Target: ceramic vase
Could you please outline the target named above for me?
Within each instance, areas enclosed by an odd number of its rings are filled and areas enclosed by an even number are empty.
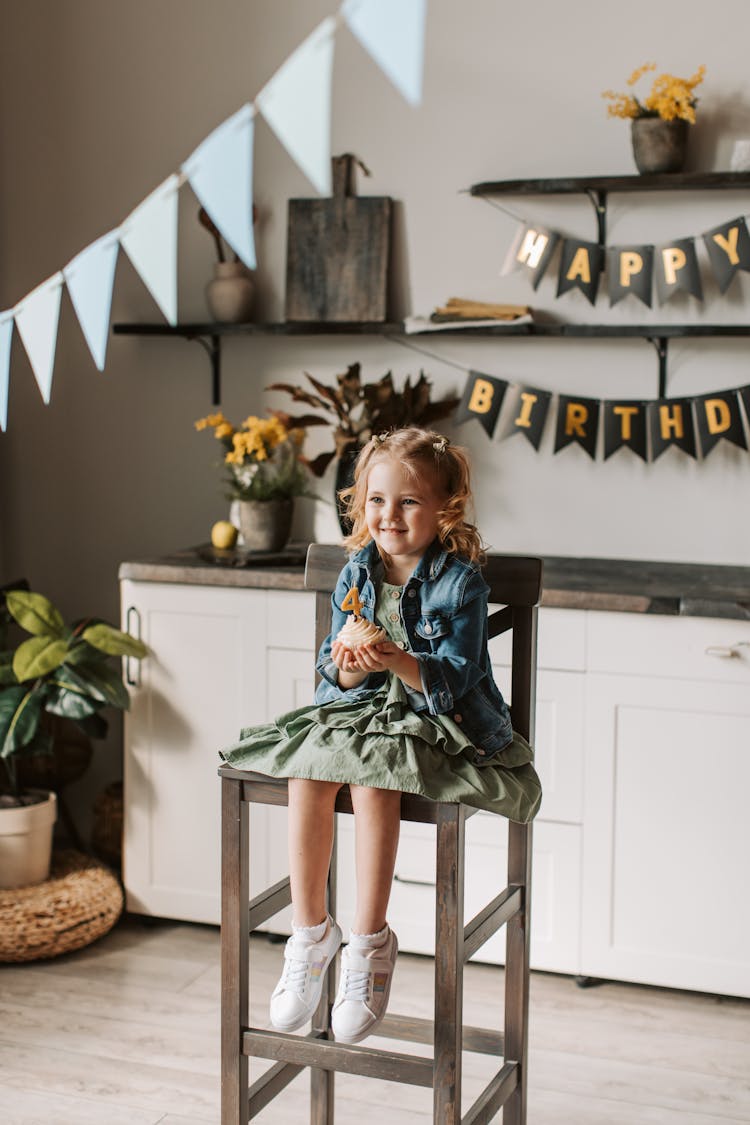
[[[239,501],[240,526],[245,548],[251,551],[278,551],[286,545],[290,536],[294,505],[293,499],[284,499]]]
[[[680,119],[666,121],[660,118],[641,117],[633,119],[631,123],[631,135],[634,159],[639,173],[644,174],[666,173],[682,171],[685,163],[689,125],[687,121]]]
[[[241,323],[249,321],[252,312],[255,284],[250,271],[242,262],[217,262],[214,267],[214,277],[206,287],[206,299],[211,316],[216,321],[222,323]]]

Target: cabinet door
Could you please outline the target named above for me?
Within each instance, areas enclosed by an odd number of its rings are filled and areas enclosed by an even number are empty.
[[[595,674],[589,680],[585,775],[585,829],[582,970],[583,974],[750,997],[750,901],[747,872],[750,832],[747,804],[750,781],[750,693],[746,684]]]
[[[142,637],[152,652],[140,665],[140,684],[131,688],[131,711],[126,715],[124,776],[125,780],[124,873],[129,911],[215,924],[220,920],[220,784],[217,775],[219,748],[237,739],[241,727],[266,719],[265,623],[267,600],[265,591],[124,581],[122,585],[123,623],[131,606],[139,612]],[[254,888],[267,883],[264,817],[255,816],[251,838],[254,854],[251,877]]]

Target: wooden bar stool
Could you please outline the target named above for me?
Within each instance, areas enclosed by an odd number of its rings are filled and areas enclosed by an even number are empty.
[[[253,804],[286,805],[287,781],[223,766],[218,770],[222,780],[221,1063],[221,1125],[246,1125],[307,1066],[311,1069],[311,1125],[332,1125],[334,1118],[334,1073],[338,1071],[428,1087],[433,1090],[433,1120],[441,1125],[479,1125],[492,1119],[503,1108],[503,1125],[526,1125],[529,963],[532,826],[509,823],[507,884],[486,907],[464,926],[464,822],[475,810],[454,802],[439,803],[408,794],[402,798],[401,819],[436,824],[436,907],[434,1021],[388,1014],[375,1033],[382,1037],[432,1044],[432,1055],[422,1056],[334,1042],[330,1030],[330,1011],[335,995],[334,973],[330,971],[308,1035],[287,1034],[249,1027],[248,965],[250,932],[292,901],[288,877],[249,901],[249,806]],[[514,729],[532,741],[536,670],[536,609],[541,593],[542,560],[512,556],[489,556],[484,572],[492,602],[505,607],[489,615],[489,637],[513,629],[511,698]],[[506,928],[504,1032],[462,1025],[463,965],[504,923]],[[316,591],[316,643],[319,647],[331,627],[330,595],[346,556],[340,548],[313,544],[307,556],[306,586]],[[461,1049],[496,1055],[503,1064],[466,1114],[461,1116]],[[276,1062],[248,1088],[248,1056],[262,1057]],[[329,911],[336,915],[336,849],[335,842],[329,881]],[[336,812],[353,812],[347,786],[337,795]]]

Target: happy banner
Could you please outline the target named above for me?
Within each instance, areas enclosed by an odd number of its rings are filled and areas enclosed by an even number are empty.
[[[579,445],[594,461],[596,457],[599,432],[603,432],[603,459],[607,460],[621,448],[628,448],[645,462],[654,462],[671,446],[696,459],[699,454],[705,459],[722,439],[745,451],[749,449],[746,429],[750,423],[750,385],[693,397],[650,400],[605,400],[550,392],[526,385],[513,383],[476,371],[470,371],[461,401],[454,415],[454,422],[461,423],[475,417],[490,437],[503,441],[520,431],[538,452],[553,398],[557,401],[554,442],[554,453],[559,453],[570,445]]]
[[[664,304],[678,291],[686,292],[702,302],[704,297],[694,237],[682,238],[658,245],[644,244],[605,246],[579,239],[569,238],[541,225],[523,223],[518,230],[501,272],[523,269],[529,275],[533,288],[537,289],[552,260],[556,247],[560,246],[556,297],[560,296],[572,289],[579,289],[593,306],[599,290],[602,274],[606,271],[610,307],[632,294],[650,309],[654,284],[660,305]],[[738,217],[700,235],[721,294],[726,292],[738,271],[750,271],[750,235],[744,217]]]

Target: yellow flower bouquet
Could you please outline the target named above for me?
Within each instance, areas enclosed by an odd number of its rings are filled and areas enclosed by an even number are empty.
[[[608,116],[625,119],[660,118],[665,121],[683,120],[694,125],[696,118],[695,111],[698,100],[695,95],[694,90],[703,80],[706,68],[702,64],[691,78],[684,79],[665,73],[654,78],[650,93],[642,102],[632,93],[619,93],[611,90],[603,91],[602,96],[610,101],[607,111]],[[656,70],[656,63],[647,63],[634,70],[627,82],[628,87],[633,87],[646,73]]]
[[[214,437],[221,442],[225,450],[224,463],[227,470],[228,499],[249,500],[265,500],[288,499],[300,495],[311,495],[308,485],[308,473],[301,453],[304,436],[303,428],[288,428],[281,415],[275,414],[268,419],[250,415],[236,429],[220,411],[195,421],[195,430],[213,429]]]

